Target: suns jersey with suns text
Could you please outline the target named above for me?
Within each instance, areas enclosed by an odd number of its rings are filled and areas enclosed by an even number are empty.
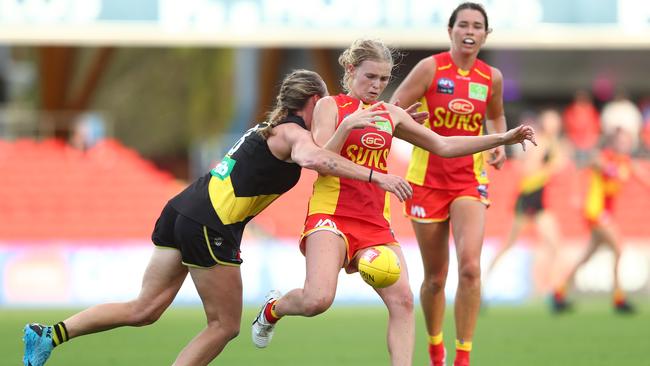
[[[285,162],[276,158],[270,150],[266,140],[256,132],[266,124],[259,124],[246,132],[234,145],[217,165],[209,173],[198,179],[179,194],[170,200],[170,204],[181,214],[220,233],[228,240],[236,244],[240,243],[245,225],[254,217],[271,204],[274,200],[297,184],[301,173],[301,168],[298,164]],[[290,115],[277,124],[294,123],[306,129],[304,121],[301,117]]]
[[[353,217],[380,226],[386,227],[390,221],[390,202],[388,194],[376,185],[368,182],[331,176],[319,176],[314,184],[314,191],[309,203],[309,215],[320,213],[345,217]],[[353,129],[349,134],[340,152],[341,156],[355,163],[369,168],[375,171],[383,173],[387,173],[387,161],[391,146],[394,127],[391,117],[385,114],[386,120],[375,122],[377,128],[367,127],[363,129]],[[337,129],[345,117],[355,112],[358,108],[360,100],[346,95],[333,96],[338,108]]]
[[[631,161],[628,155],[617,153],[610,149],[602,150],[600,157],[601,169],[590,171],[589,187],[587,193],[585,205],[585,214],[588,219],[597,219],[604,211],[612,213],[615,199],[618,195],[623,183],[628,180],[631,174]]]
[[[434,55],[436,67],[434,79],[421,100],[422,105],[421,109],[429,112],[429,118],[425,121],[424,126],[443,136],[477,136],[482,134],[486,111],[492,90],[492,72],[490,66],[477,59],[470,70],[463,70],[455,65],[448,51]],[[413,151],[406,178],[411,183],[438,189],[461,189],[473,184],[488,184],[483,153],[454,158],[443,158],[415,146]]]

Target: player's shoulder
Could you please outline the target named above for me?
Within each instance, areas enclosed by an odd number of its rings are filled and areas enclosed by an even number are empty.
[[[316,106],[317,110],[320,110],[335,109],[337,104],[337,99],[333,96],[326,96],[321,98],[317,101]]]

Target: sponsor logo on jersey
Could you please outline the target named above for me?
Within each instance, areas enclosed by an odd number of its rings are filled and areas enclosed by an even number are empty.
[[[454,99],[449,102],[448,107],[452,112],[462,115],[466,115],[472,113],[474,110],[474,106],[470,101],[463,99],[457,98],[459,99]]]
[[[457,129],[472,132],[477,132],[481,128],[484,118],[481,113],[465,114],[461,114],[455,113],[443,107],[437,107],[430,118],[431,124],[434,128],[438,128]]]
[[[337,224],[336,226],[335,222],[330,219],[321,219],[316,223],[315,227],[317,228],[322,227],[330,227],[336,229],[337,229]]]
[[[210,171],[211,175],[218,178],[222,180],[226,179],[230,174],[236,162],[237,161],[227,156],[222,159],[222,160],[217,166]]]
[[[380,121],[375,121],[374,123],[378,130],[386,132],[392,135],[392,128],[391,124],[389,120],[378,120]]]
[[[386,139],[378,133],[371,132],[364,134],[361,138],[361,142],[366,148],[373,149],[379,149],[383,148],[386,144]]]
[[[487,186],[482,184],[478,186],[477,189],[480,196],[487,199],[488,197],[488,195]]]
[[[216,237],[214,240],[214,245],[218,247],[220,247],[223,243],[224,239],[221,237]]]
[[[415,217],[418,217],[423,218],[426,216],[426,212],[424,207],[416,205],[413,205],[411,208],[411,215]]]
[[[357,164],[375,168],[381,171],[386,171],[386,161],[390,150],[387,148],[382,149],[368,148],[354,144],[350,144],[345,151],[345,155],[353,162]]]
[[[445,78],[440,78],[437,83],[437,92],[443,94],[453,94],[455,86],[453,81],[451,79]]]
[[[484,84],[474,82],[470,82],[469,85],[469,98],[471,99],[475,99],[481,101],[485,101],[487,100],[488,90],[488,86]]]

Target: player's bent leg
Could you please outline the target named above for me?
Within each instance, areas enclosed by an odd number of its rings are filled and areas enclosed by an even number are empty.
[[[190,268],[191,277],[202,301],[208,325],[181,351],[173,365],[178,366],[190,365],[194,366],[207,365],[222,352],[228,342],[239,334],[242,310],[242,282],[239,266],[216,265],[210,268]]]
[[[120,303],[109,303],[94,306],[72,316],[64,321],[68,331],[69,338],[73,338],[78,336],[107,330],[122,326],[142,326],[150,324],[156,321],[171,303],[179,290],[187,274],[187,268],[181,262],[181,253],[174,249],[155,248],[143,277],[141,290],[137,298],[131,301]]]
[[[385,288],[375,289],[388,308],[389,316],[387,334],[387,340],[392,366],[405,365],[412,365],[412,359],[415,340],[414,331],[415,327],[413,299],[413,295],[410,288],[406,263],[401,248],[396,246],[391,246],[398,256],[401,264],[401,273],[400,277],[396,283]]]
[[[279,317],[287,315],[315,316],[324,312],[330,307],[335,297],[339,273],[346,257],[346,249],[344,241],[340,236],[328,231],[317,231],[307,237],[305,246],[306,276],[303,289],[293,289],[276,302],[275,310]]]
[[[29,323],[24,329],[24,337],[25,347],[24,364],[34,366],[44,364],[48,357],[53,347],[75,337],[107,330],[122,326],[137,326],[149,324],[155,321],[169,305],[180,288],[187,273],[187,268],[182,265],[180,253],[176,250],[155,248],[143,278],[142,288],[138,298],[132,301],[120,303],[109,303],[93,306],[68,318],[54,326],[43,326]]]

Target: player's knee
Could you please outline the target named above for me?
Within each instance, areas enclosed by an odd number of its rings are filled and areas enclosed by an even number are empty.
[[[304,308],[304,315],[308,317],[316,316],[326,311],[332,305],[333,301],[333,296],[321,295],[311,296],[305,299]]]
[[[478,261],[471,261],[462,264],[459,269],[459,281],[468,284],[473,285],[480,284],[480,278],[481,274],[480,265]]]
[[[137,302],[132,303],[130,307],[129,325],[138,327],[150,325],[156,322],[161,316],[163,311],[155,307],[145,304],[140,303],[136,301]]]
[[[423,281],[422,286],[422,290],[433,293],[437,293],[443,290],[445,286],[447,275],[446,271],[445,273],[434,273],[426,275]]]
[[[405,286],[396,291],[386,298],[386,304],[389,309],[394,310],[399,310],[403,312],[414,312],[414,305],[413,294],[409,286]]]
[[[223,337],[228,341],[232,340],[238,336],[240,332],[240,323],[237,321],[226,322],[216,321],[209,321],[208,324],[208,331],[215,334],[223,334]]]

